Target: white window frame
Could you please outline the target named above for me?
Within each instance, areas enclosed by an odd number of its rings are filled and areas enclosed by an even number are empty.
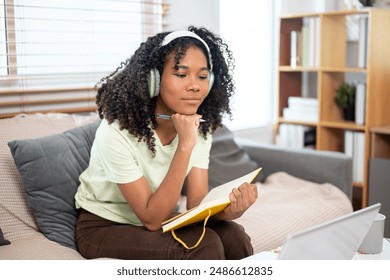
[[[94,86],[101,78],[113,72],[120,63],[131,56],[140,43],[150,36],[162,31],[165,1],[161,0],[96,0],[0,0],[0,77],[0,118],[11,117],[19,113],[52,112],[87,112],[96,111]],[[103,30],[103,26],[98,24],[105,21],[111,24],[111,30]],[[138,5],[139,11],[133,14],[124,8],[131,9],[131,5]],[[38,38],[39,32],[47,32],[47,37]],[[46,20],[47,24],[32,25],[41,20]],[[101,69],[96,61],[105,60]],[[138,26],[136,31],[130,31],[133,25]],[[89,23],[96,25],[96,33]],[[35,44],[40,47],[34,49],[29,47]],[[63,26],[59,23],[60,19],[66,22]],[[82,46],[89,44],[90,51]],[[44,46],[51,46],[40,53]],[[97,47],[105,44],[106,49]],[[44,11],[39,15],[34,11]],[[71,29],[71,25],[76,25],[75,29]],[[99,59],[99,56],[111,59]],[[50,33],[52,29],[58,31]],[[120,31],[122,35],[116,36]],[[90,61],[85,57],[91,57]],[[100,35],[105,32],[105,36]],[[60,18],[64,15],[65,19]]]

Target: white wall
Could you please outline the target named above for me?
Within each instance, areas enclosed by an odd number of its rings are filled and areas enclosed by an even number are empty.
[[[272,79],[275,66],[272,60],[274,49],[272,46],[272,36],[273,32],[272,19],[273,5],[272,1],[268,1],[244,0],[240,1],[232,0],[222,0],[220,3],[220,34],[228,44],[233,53],[236,69],[235,67],[234,76],[236,91],[232,99],[233,121],[225,120],[225,124],[232,130],[239,130],[269,125],[273,122],[272,117]]]
[[[327,11],[336,10],[339,0],[276,0],[277,2],[281,2],[281,14],[302,13],[307,13],[322,12]]]
[[[219,0],[169,0],[170,5],[170,9],[169,14],[166,18],[166,23],[169,25],[165,28],[167,31],[174,30],[178,30],[187,29],[188,25],[193,25],[197,27],[204,27],[217,34],[219,34]]]

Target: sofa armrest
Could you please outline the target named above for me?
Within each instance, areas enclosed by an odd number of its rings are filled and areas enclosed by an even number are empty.
[[[351,200],[352,196],[352,158],[340,152],[323,151],[304,149],[299,149],[287,148],[269,144],[260,143],[244,139],[236,139],[237,144],[241,146],[250,156],[252,160],[256,161],[263,168],[262,173],[265,178],[271,174],[279,171],[283,171],[299,178],[318,183],[329,183],[341,189]]]

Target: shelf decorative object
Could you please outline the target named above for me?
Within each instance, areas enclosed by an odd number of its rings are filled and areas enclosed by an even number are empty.
[[[339,87],[336,91],[335,102],[342,108],[343,112],[344,119],[348,121],[354,121],[355,119],[355,106],[356,86],[353,84],[351,84],[344,82]]]
[[[359,0],[360,3],[365,7],[372,7],[375,3],[377,1],[373,0]]]

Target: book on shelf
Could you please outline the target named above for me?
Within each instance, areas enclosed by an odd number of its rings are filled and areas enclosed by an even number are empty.
[[[358,50],[359,54],[358,59],[358,67],[362,68],[366,68],[367,64],[367,49],[368,41],[367,43],[368,33],[368,15],[360,15],[359,20],[359,35],[358,44],[359,48]]]
[[[308,24],[308,66],[312,67],[317,66],[316,63],[316,56],[315,58],[316,52],[316,48],[318,48],[318,46],[316,46],[316,31],[317,33],[316,26],[316,19],[320,17],[309,17],[307,18]]]
[[[305,67],[317,67],[319,64],[319,52],[320,46],[319,48],[320,36],[320,22],[319,17],[307,17],[303,19],[303,24],[301,30],[301,44],[302,44],[301,48],[302,52],[301,57],[301,65]]]
[[[355,122],[358,124],[363,125],[365,122],[365,117],[366,97],[366,84],[362,82],[359,82],[356,86],[355,106]]]
[[[301,65],[301,33],[302,32],[293,30],[292,32],[291,30],[291,35],[290,41],[291,39],[290,52],[290,66],[294,68]]]
[[[302,43],[301,52],[302,50],[301,59],[301,65],[304,67],[310,66],[309,65],[309,27],[304,21],[304,25],[302,26],[301,37],[301,45]]]
[[[315,148],[316,142],[316,129],[313,127],[291,124],[281,124],[279,128],[279,132],[278,143],[279,146],[295,148]]]
[[[357,132],[346,130],[344,133],[344,153],[352,158],[352,175],[353,181],[358,182],[363,182],[364,176],[364,168],[365,146],[365,134],[362,132]]]
[[[314,122],[318,122],[318,112],[319,111],[314,108],[284,108],[283,111],[283,117],[285,120],[292,121]]]
[[[359,182],[363,182],[364,176],[364,166],[365,146],[365,134],[362,132],[354,132],[354,161],[355,177],[355,181]]]
[[[315,24],[315,35],[314,33],[315,39],[315,49],[314,54],[315,58],[314,59],[314,66],[317,67],[320,65],[320,39],[321,41],[320,34],[320,17],[314,17],[315,21],[314,26]]]
[[[354,131],[346,130],[344,132],[344,153],[350,157],[353,158],[353,147],[354,143],[353,132]]]
[[[318,100],[317,98],[313,98],[296,96],[290,96],[288,99],[288,106],[291,108],[309,108],[307,107],[317,108],[318,110],[319,104]]]
[[[263,168],[258,168],[250,173],[214,188],[205,196],[199,205],[180,214],[170,219],[163,222],[162,227],[163,232],[173,231],[173,230],[198,222],[203,221],[207,221],[208,218],[222,211],[230,204],[230,200],[229,195],[232,191],[233,188],[237,188],[245,182],[250,183],[254,180],[261,170]]]

